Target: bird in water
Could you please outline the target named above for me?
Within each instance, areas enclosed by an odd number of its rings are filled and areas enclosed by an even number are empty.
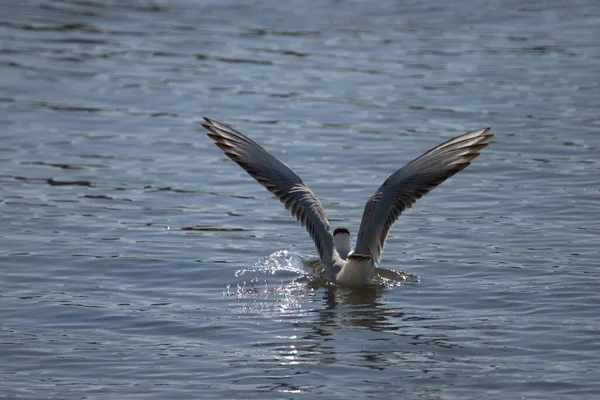
[[[379,187],[366,203],[354,250],[351,242],[350,231],[345,227],[338,227],[332,232],[321,203],[311,190],[291,168],[248,137],[227,125],[205,117],[206,123],[201,125],[209,132],[207,134],[225,154],[268,190],[273,193],[307,230],[315,244],[328,281],[345,286],[364,286],[373,283],[376,265],[380,260],[389,231],[402,212],[444,181],[465,168],[476,158],[494,135],[488,134],[489,128],[469,132],[449,140],[426,152],[397,170]]]

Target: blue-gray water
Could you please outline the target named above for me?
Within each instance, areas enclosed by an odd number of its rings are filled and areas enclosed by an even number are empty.
[[[438,399],[524,398],[529,399],[592,399],[600,395],[600,222],[600,4],[596,1],[488,1],[299,1],[290,6],[278,1],[63,1],[1,2],[0,17],[0,397],[8,399],[193,399],[199,398],[354,399],[375,398]],[[380,267],[415,275],[407,280],[359,291],[317,285],[304,261],[317,256],[309,237],[280,204],[215,147],[199,125],[203,115],[232,124],[291,165],[321,199],[332,225],[347,225],[356,233],[365,201],[389,174],[424,151],[465,131],[490,126],[497,137],[474,163],[406,211],[389,236]]]

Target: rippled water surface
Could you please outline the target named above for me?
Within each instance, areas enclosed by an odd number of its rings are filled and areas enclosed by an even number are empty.
[[[361,399],[368,398],[479,399],[483,398],[590,399],[600,396],[599,240],[600,162],[600,5],[597,1],[564,2],[322,1],[31,1],[0,4],[0,397],[14,399],[191,399],[202,398]],[[215,147],[200,125],[202,115],[226,122],[246,133],[294,168],[319,196],[333,226],[346,225],[356,234],[365,201],[394,170],[429,148],[466,131],[491,126],[496,138],[474,163],[405,212],[389,236],[381,266],[380,284],[359,291],[324,285],[311,274],[316,251],[308,235],[276,200]]]

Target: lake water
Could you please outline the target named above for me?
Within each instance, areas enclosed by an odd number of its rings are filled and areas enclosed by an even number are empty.
[[[7,399],[188,399],[206,398],[283,399],[483,399],[593,399],[600,395],[600,4],[596,1],[492,2],[396,1],[221,1],[29,1],[0,4],[0,398]],[[228,123],[253,138],[294,168],[321,200],[332,226],[345,225],[357,232],[365,201],[392,172],[429,148],[466,131],[491,126],[496,138],[473,164],[404,212],[391,232],[380,266],[406,278],[359,290],[320,285],[310,273],[316,251],[310,239],[279,202],[215,147],[200,125],[202,115]]]

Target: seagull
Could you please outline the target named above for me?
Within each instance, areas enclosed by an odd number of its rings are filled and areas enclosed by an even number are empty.
[[[376,265],[380,260],[389,231],[404,210],[411,207],[416,201],[446,180],[469,165],[471,161],[480,155],[479,151],[488,146],[488,142],[494,135],[488,134],[489,128],[468,132],[447,141],[421,155],[393,173],[375,192],[368,200],[365,206],[354,250],[352,246],[350,232],[346,227],[338,227],[332,232],[321,203],[312,191],[291,168],[248,137],[227,125],[205,117],[203,127],[207,130],[207,134],[226,155],[269,191],[273,193],[307,230],[315,244],[328,281],[343,286],[366,286],[373,283]]]

